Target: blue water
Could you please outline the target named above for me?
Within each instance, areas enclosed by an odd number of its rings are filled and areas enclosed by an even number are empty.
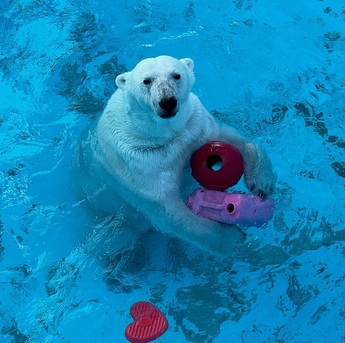
[[[174,4],[157,1],[2,0],[0,7],[0,181],[0,324],[1,342],[84,342],[125,342],[124,329],[131,321],[128,309],[132,303],[141,300],[154,302],[168,318],[170,328],[157,342],[235,343],[240,342],[345,342],[344,210],[345,206],[345,91],[345,7],[341,1],[331,0],[302,2],[298,0],[281,1],[243,0],[200,2],[179,1]],[[115,89],[114,77],[144,58],[161,54],[194,58],[196,79],[194,90],[208,109],[264,147],[271,157],[278,176],[278,184],[274,196],[277,205],[274,218],[265,229],[249,228],[245,248],[240,246],[234,259],[219,261],[175,239],[153,231],[144,234],[132,251],[112,256],[111,231],[120,225],[118,219],[88,212],[82,203],[76,203],[70,175],[73,150],[81,131],[102,111],[108,98]]]

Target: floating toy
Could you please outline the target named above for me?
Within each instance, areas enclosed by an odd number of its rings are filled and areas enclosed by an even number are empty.
[[[128,340],[133,343],[146,343],[150,342],[154,340],[163,334],[168,328],[168,324],[167,320],[163,314],[161,313],[159,309],[149,302],[142,301],[136,303],[132,305],[130,309],[130,313],[135,322],[128,325],[125,331],[125,335]]]
[[[258,196],[241,193],[229,193],[218,191],[198,189],[188,196],[187,205],[194,214],[220,222],[230,224],[239,224],[245,226],[251,226],[260,227],[267,223],[273,216],[274,204],[273,198],[264,200]]]
[[[237,148],[227,143],[218,141],[212,141],[199,148],[193,155],[191,161],[192,175],[201,185],[207,189],[222,191],[236,184],[240,179],[243,174],[244,169],[241,155]]]
[[[204,145],[193,154],[191,162],[192,175],[205,189],[198,189],[191,194],[187,200],[187,206],[196,214],[209,219],[228,224],[239,224],[245,226],[253,226],[260,227],[267,223],[273,216],[274,204],[273,199],[263,200],[261,197],[249,194],[239,193],[228,193],[223,191],[230,187],[235,185],[240,179],[244,171],[243,161],[239,151],[234,147],[226,142],[214,141]]]

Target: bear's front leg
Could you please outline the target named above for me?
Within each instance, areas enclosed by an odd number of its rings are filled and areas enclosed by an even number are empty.
[[[197,216],[190,210],[182,200],[177,197],[170,197],[161,202],[160,206],[156,207],[154,211],[145,212],[152,224],[159,230],[164,233],[170,234],[196,246],[200,249],[219,257],[224,258],[232,256],[233,252],[244,242],[245,234],[235,226],[226,225]]]
[[[251,192],[260,196],[265,197],[273,192],[276,181],[276,175],[273,170],[271,162],[265,152],[257,145],[246,140],[240,135],[230,128],[222,125],[220,128],[220,135],[221,139],[235,146],[240,151],[244,165],[244,179],[246,185]]]
[[[244,180],[246,185],[251,192],[260,196],[265,197],[273,192],[275,186],[276,180],[276,175],[273,170],[271,162],[266,153],[258,146],[252,143],[246,143],[244,156],[245,156],[244,166],[245,166]]]

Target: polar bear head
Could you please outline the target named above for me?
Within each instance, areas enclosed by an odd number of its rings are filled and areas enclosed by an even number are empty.
[[[179,60],[169,56],[160,56],[158,57],[145,59],[138,63],[132,71],[121,74],[116,79],[116,86],[125,92],[130,107],[129,111],[142,112],[151,112],[158,118],[164,118],[162,119],[172,118],[179,112],[188,98],[195,80],[193,71],[194,63],[192,59],[186,58]]]

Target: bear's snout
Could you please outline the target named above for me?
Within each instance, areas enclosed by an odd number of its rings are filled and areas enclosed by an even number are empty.
[[[163,99],[159,102],[159,106],[164,112],[163,111],[160,115],[160,117],[165,118],[169,118],[175,116],[177,112],[177,104],[178,102],[176,98],[174,97],[170,97]]]

